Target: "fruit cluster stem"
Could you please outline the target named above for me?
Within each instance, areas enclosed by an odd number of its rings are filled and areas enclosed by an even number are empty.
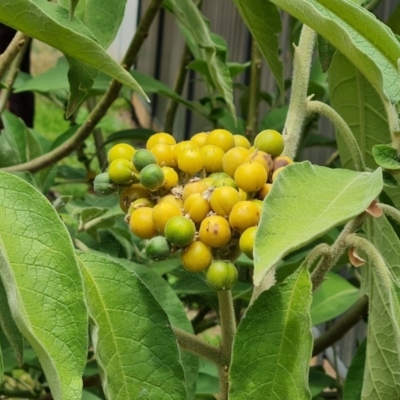
[[[95,127],[104,116],[113,103],[118,97],[122,84],[115,80],[112,80],[107,91],[90,113],[85,122],[70,139],[65,142],[60,146],[49,152],[28,162],[0,169],[10,172],[25,171],[35,172],[52,165],[70,154],[80,146],[89,136]],[[161,6],[164,0],[152,0],[140,21],[135,34],[121,63],[124,68],[129,69],[132,65],[143,43],[148,35],[149,29]]]
[[[312,63],[312,59],[316,37],[316,32],[306,25],[303,25],[298,46],[294,46],[293,72],[292,81],[292,88],[290,102],[287,116],[283,132],[283,136],[285,140],[285,148],[283,154],[293,159],[295,158],[301,137],[302,130],[307,113],[307,95],[309,79]]]
[[[228,375],[231,362],[233,342],[236,331],[236,325],[235,314],[233,304],[232,292],[230,291],[218,291],[219,308],[220,314],[221,336],[221,359],[222,363],[219,369],[220,387],[219,400],[228,400],[229,384]]]
[[[212,362],[218,366],[222,365],[221,364],[221,350],[217,347],[209,344],[200,339],[196,336],[176,327],[172,328],[178,343],[181,348],[191,353],[207,359]]]

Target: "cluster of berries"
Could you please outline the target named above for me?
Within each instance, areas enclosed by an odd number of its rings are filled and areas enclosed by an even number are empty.
[[[225,129],[216,129],[208,133],[198,133],[189,140],[176,143],[174,137],[166,133],[156,133],[149,138],[145,148],[138,149],[123,143],[113,146],[108,153],[108,171],[95,176],[94,190],[100,194],[110,194],[117,190],[120,196],[120,206],[127,215],[126,219],[133,233],[139,238],[147,239],[146,252],[151,259],[162,260],[170,256],[171,252],[181,251],[181,261],[184,268],[192,272],[206,271],[207,283],[216,290],[228,290],[235,284],[237,277],[236,267],[232,263],[242,252],[252,259],[255,236],[260,216],[263,199],[267,196],[276,177],[285,166],[293,162],[289,157],[281,156],[284,146],[282,135],[274,130],[265,130],[256,135],[253,147],[243,135],[234,135]]]

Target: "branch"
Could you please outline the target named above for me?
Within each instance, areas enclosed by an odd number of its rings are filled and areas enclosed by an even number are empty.
[[[28,37],[24,34],[20,32],[17,32],[7,48],[0,56],[0,81],[2,80],[6,72],[9,68],[11,64],[22,48],[27,40]]]
[[[356,171],[365,171],[366,167],[361,151],[357,142],[351,130],[344,120],[333,108],[326,104],[322,102],[318,101],[308,101],[307,105],[307,109],[308,113],[316,113],[324,116],[330,120],[333,124],[335,128],[337,134],[340,134],[342,138],[345,142],[350,152],[355,165]]]
[[[313,356],[317,355],[332,345],[343,337],[353,326],[357,324],[360,320],[368,311],[368,299],[366,296],[362,296],[350,309],[344,316],[340,319],[330,328],[320,336],[314,340],[314,345],[312,355]]]
[[[185,84],[186,78],[188,72],[187,65],[192,61],[193,57],[190,50],[189,46],[185,43],[184,49],[181,60],[174,87],[173,89],[175,93],[181,95]],[[169,102],[166,113],[164,131],[173,134],[173,128],[175,117],[178,107],[179,103],[174,99],[170,99]]]
[[[400,224],[400,211],[394,207],[391,206],[383,203],[378,203],[377,205],[381,208],[385,215],[392,219],[393,220],[398,224]]]
[[[285,148],[283,154],[293,159],[295,157],[300,140],[303,126],[307,113],[306,104],[307,106],[307,93],[313,53],[316,36],[316,32],[307,26],[303,25],[298,47],[294,45],[293,73],[291,94],[288,112],[283,133],[283,137],[285,140]]]
[[[189,352],[199,356],[207,359],[217,365],[221,365],[221,352],[219,348],[215,346],[209,344],[200,339],[194,335],[176,327],[172,327],[174,333],[178,343],[181,348]]]
[[[117,98],[122,85],[115,80],[112,80],[107,91],[101,99],[90,113],[86,121],[71,138],[55,149],[50,152],[23,164],[8,167],[1,170],[12,172],[25,171],[36,172],[57,162],[71,153],[81,145],[88,137],[94,128],[104,116],[112,104]],[[141,20],[138,26],[137,30],[121,63],[127,70],[131,67],[141,47],[148,34],[149,29],[157,13],[164,0],[152,0]]]
[[[24,56],[26,50],[31,39],[27,37],[27,38],[23,40],[22,45],[18,47],[18,51],[17,55],[11,64],[10,70],[7,76],[6,82],[7,88],[1,93],[0,100],[0,115],[2,115],[7,105],[9,98],[12,93],[15,80],[17,77],[20,70],[20,66]]]

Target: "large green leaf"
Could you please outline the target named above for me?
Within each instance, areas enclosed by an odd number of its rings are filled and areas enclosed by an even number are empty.
[[[332,272],[329,272],[326,276],[326,278],[319,288],[314,292],[312,305],[311,308],[311,315],[313,326],[330,320],[338,316],[347,310],[356,302],[359,297],[359,289],[350,284],[347,280]]]
[[[374,145],[390,143],[390,132],[384,105],[375,89],[362,74],[349,60],[340,53],[336,53],[331,64],[329,71],[329,85],[331,96],[331,105],[341,116],[350,127],[357,141],[365,161],[368,167],[373,168],[377,167],[372,151]],[[337,136],[337,141],[341,159],[342,167],[347,168],[354,169],[354,162],[351,157],[347,144],[341,136]],[[400,208],[400,191],[395,189],[384,188],[396,206]]]
[[[400,243],[398,239],[393,242],[384,242],[385,238],[390,238],[394,233],[385,217],[378,219],[369,219],[367,226],[368,236],[372,243],[376,246],[384,260],[384,264],[370,260],[367,265],[367,270],[363,277],[363,285],[369,297],[369,310],[366,357],[363,386],[361,399],[375,400],[400,398],[400,289],[398,275],[400,267],[399,263],[400,257]]]
[[[279,12],[275,5],[268,1],[260,0],[233,0],[243,20],[247,25],[263,56],[267,62],[277,82],[281,95],[285,93],[283,70],[283,64],[279,56],[279,44],[278,35],[282,29],[281,20]]]
[[[189,320],[183,304],[166,280],[161,277],[151,268],[138,264],[124,260],[118,260],[127,268],[135,272],[142,280],[152,293],[159,304],[167,314],[170,322],[173,326],[184,330],[193,334],[193,327]],[[196,386],[199,369],[199,361],[198,357],[190,353],[182,352],[181,356],[185,374],[188,393],[188,400],[193,400],[196,392]]]
[[[349,1],[337,0],[305,0],[301,1],[283,0],[270,0],[275,4],[315,30],[332,44],[342,53],[349,58],[358,69],[363,73],[383,99],[388,99],[393,103],[400,101],[400,83],[398,67],[398,60],[400,52],[400,44],[393,33],[371,13],[359,5]]]
[[[168,318],[149,290],[138,277],[138,276],[110,258],[87,253],[80,253],[78,257],[85,283],[88,308],[93,323],[92,336],[98,363],[102,370],[104,390],[109,400],[135,398],[186,399],[185,378],[175,337],[169,324]]]
[[[312,348],[311,321],[309,311],[311,300],[311,283],[307,268],[301,268],[288,278],[284,282],[261,294],[247,311],[239,326],[234,340],[232,362],[229,373],[230,387],[230,400],[255,399],[285,399],[307,400],[312,398],[307,384],[309,364]]]
[[[308,162],[290,164],[282,172],[274,183],[271,191],[264,201],[263,209],[259,227],[257,231],[255,243],[254,274],[254,282],[257,286],[267,274],[271,278],[277,262],[290,252],[303,246],[333,227],[341,224],[365,211],[370,204],[378,195],[382,189],[382,173],[378,169],[374,173],[358,172],[341,169],[332,169],[312,165]]]
[[[171,11],[177,19],[193,36],[196,43],[208,64],[210,74],[217,89],[226,102],[229,110],[234,117],[236,117],[235,107],[233,103],[233,92],[232,81],[228,67],[225,61],[225,49],[215,43],[212,38],[208,27],[201,13],[192,0],[165,0],[165,7]]]
[[[356,139],[367,166],[371,168],[377,168],[372,152],[373,145],[390,142],[390,132],[385,111],[384,106],[375,89],[355,66],[342,54],[336,53],[333,59],[328,72],[329,76],[329,85],[331,105],[342,117],[351,129]],[[340,153],[342,168],[354,169],[354,162],[351,157],[347,144],[340,135],[337,135],[337,142]]]
[[[107,53],[95,40],[89,29],[77,18],[69,19],[68,9],[46,0],[37,0],[34,2],[27,0],[14,0],[0,3],[0,22],[10,26],[50,45],[61,51],[65,54],[96,68],[134,90],[141,94],[146,100],[147,97],[141,88],[128,72],[111,57]]]
[[[12,175],[0,171],[0,218],[1,222],[0,241],[0,274],[7,293],[8,302],[15,322],[21,332],[36,351],[47,378],[54,399],[65,400],[80,398],[82,386],[81,378],[86,361],[88,342],[87,327],[88,321],[84,298],[82,279],[74,257],[72,242],[66,228],[47,199],[27,183]]]

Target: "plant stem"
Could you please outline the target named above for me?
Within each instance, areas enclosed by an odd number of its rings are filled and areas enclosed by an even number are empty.
[[[9,68],[11,64],[22,48],[25,44],[28,38],[26,35],[21,32],[17,32],[7,48],[0,56],[0,81],[2,80],[6,72]]]
[[[174,87],[174,92],[181,95],[184,87],[188,71],[187,66],[193,58],[189,46],[185,43],[184,49],[181,60]],[[175,118],[179,103],[175,99],[170,99],[169,102],[166,113],[164,131],[173,134],[173,127]]]
[[[261,73],[261,69],[262,63],[260,51],[257,43],[253,38],[251,53],[251,64],[250,79],[249,98],[248,113],[246,129],[246,136],[252,143],[258,131],[259,98],[260,87]]]
[[[98,160],[99,166],[101,171],[105,170],[107,166],[107,156],[105,150],[104,143],[104,139],[101,128],[95,128],[93,131],[93,135],[96,151],[96,155]],[[87,100],[87,104],[89,111],[91,111],[95,108],[96,102],[95,98],[93,97],[92,97]]]
[[[25,163],[5,168],[1,170],[12,172],[25,171],[36,172],[57,162],[68,155],[80,146],[82,142],[88,138],[94,128],[104,116],[112,104],[117,98],[122,85],[117,80],[112,80],[107,91],[90,113],[85,122],[71,138],[55,149],[48,153]],[[164,0],[152,0],[141,20],[139,24],[136,32],[121,63],[124,68],[129,69],[132,65],[142,45],[148,34],[149,29]]]
[[[333,245],[331,246],[330,250],[323,255],[320,260],[313,272],[311,276],[314,291],[321,285],[327,272],[335,265],[345,250],[349,245],[347,241],[347,236],[355,231],[360,228],[364,221],[368,213],[363,213],[353,219],[349,221],[345,226]]]
[[[12,93],[14,82],[17,77],[20,70],[20,66],[24,56],[25,52],[28,47],[30,40],[31,39],[27,37],[24,41],[21,47],[18,47],[19,51],[16,56],[11,65],[6,81],[7,88],[1,93],[0,98],[0,115],[2,115],[7,105],[9,98]]]
[[[284,129],[283,134],[285,141],[285,148],[283,154],[293,159],[296,155],[301,136],[302,130],[307,113],[307,93],[313,53],[316,36],[316,32],[307,26],[303,25],[298,46],[295,46],[293,66],[292,88],[289,107]]]
[[[314,341],[313,353],[312,354],[313,356],[317,355],[336,342],[344,336],[353,326],[357,324],[360,320],[368,311],[368,299],[366,296],[362,296],[350,309],[348,312],[331,327]]]
[[[178,343],[181,348],[199,356],[207,359],[217,365],[221,365],[221,350],[217,347],[209,344],[200,339],[194,335],[176,327],[172,327],[174,333]]]
[[[361,151],[357,142],[351,130],[344,120],[333,108],[326,104],[322,102],[318,101],[307,101],[307,110],[309,114],[316,113],[322,115],[329,119],[333,124],[335,128],[337,134],[340,134],[343,139],[346,143],[351,155],[354,162],[355,168],[358,171],[365,171],[366,167]]]
[[[228,374],[231,361],[233,341],[236,331],[236,324],[232,296],[232,292],[230,291],[218,291],[219,308],[220,314],[221,336],[221,365],[219,369],[220,385],[220,391],[218,399],[221,400],[228,400],[229,385]]]

